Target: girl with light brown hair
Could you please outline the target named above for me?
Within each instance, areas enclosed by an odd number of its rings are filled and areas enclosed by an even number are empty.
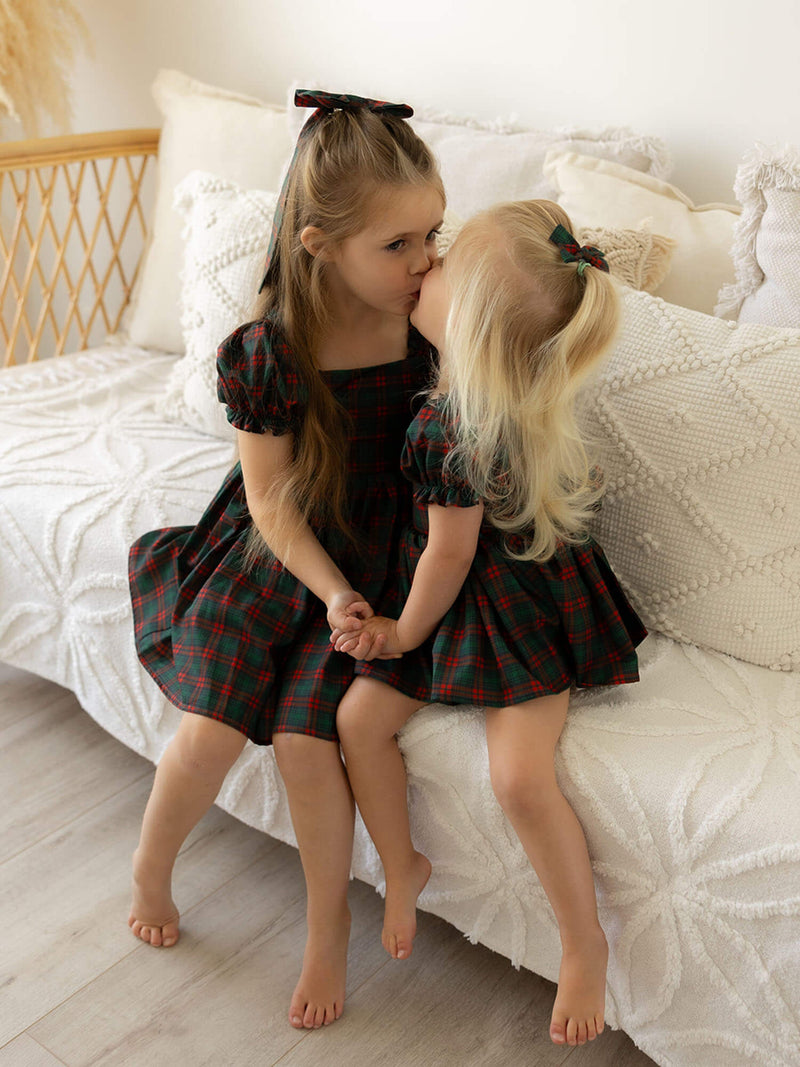
[[[183,711],[175,737],[160,760],[134,860],[134,889],[129,924],[137,937],[157,947],[178,942],[178,912],[172,897],[172,870],[183,840],[211,805],[246,741],[272,746],[285,784],[308,891],[308,936],[302,972],[289,1008],[290,1023],[301,1029],[329,1024],[342,1013],[350,917],[347,902],[355,812],[336,733],[336,707],[354,677],[354,662],[334,651],[329,640],[332,625],[346,631],[365,619],[395,575],[387,570],[411,507],[410,493],[397,465],[414,398],[430,377],[431,346],[408,324],[423,280],[433,261],[444,208],[443,186],[432,155],[404,120],[411,108],[346,96],[300,93],[295,102],[316,109],[302,130],[282,193],[255,320],[238,328],[218,349],[218,392],[237,434],[239,459],[197,525],[145,533],[131,548],[129,569],[137,651],[142,663],[174,707]]]

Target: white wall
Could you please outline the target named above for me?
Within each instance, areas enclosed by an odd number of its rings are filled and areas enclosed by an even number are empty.
[[[800,2],[790,0],[549,0],[346,0],[75,0],[94,38],[94,56],[81,56],[74,75],[75,130],[160,124],[148,87],[160,66],[174,67],[202,80],[282,103],[287,85],[296,79],[318,79],[335,91],[352,90],[483,118],[514,115],[528,126],[624,124],[663,137],[675,159],[674,181],[697,201],[732,200],[732,183],[739,158],[756,140],[800,142],[800,87],[798,81]],[[6,137],[21,135],[7,128]]]

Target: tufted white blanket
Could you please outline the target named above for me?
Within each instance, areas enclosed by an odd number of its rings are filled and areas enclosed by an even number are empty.
[[[594,864],[601,916],[611,947],[607,1015],[659,1064],[791,1067],[800,1065],[800,672],[776,672],[662,637],[649,637],[641,650],[642,681],[624,689],[577,694],[557,755],[560,780],[584,827]],[[0,658],[69,687],[96,721],[126,745],[157,762],[179,719],[138,664],[133,645],[126,575],[127,547],[136,535],[154,527],[194,522],[232,460],[232,445],[157,416],[155,407],[176,358],[131,348],[105,348],[0,374]],[[485,945],[554,981],[560,960],[557,927],[544,895],[491,793],[480,710],[433,707],[418,713],[403,733],[415,839],[433,861],[434,873],[420,904]],[[286,800],[270,750],[248,745],[224,786],[218,803],[247,823],[294,844]],[[382,889],[380,862],[359,823],[353,866],[354,875]]]

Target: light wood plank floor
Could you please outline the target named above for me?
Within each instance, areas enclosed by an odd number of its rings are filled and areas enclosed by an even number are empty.
[[[413,958],[403,964],[388,960],[379,943],[381,900],[370,887],[354,881],[350,895],[354,919],[345,1017],[333,1026],[316,1032],[296,1032],[285,1019],[304,944],[304,888],[297,852],[214,808],[189,839],[181,857],[176,892],[183,915],[183,937],[177,949],[155,950],[134,940],[126,925],[130,857],[153,776],[153,767],[102,731],[65,689],[0,664],[0,764],[3,801],[0,850],[0,1067],[202,1067],[313,1067],[449,1067],[539,1065],[546,1067],[645,1067],[653,1064],[624,1034],[607,1030],[600,1040],[579,1049],[555,1048],[546,1036],[554,986],[480,946],[472,946],[450,925],[423,913]]]

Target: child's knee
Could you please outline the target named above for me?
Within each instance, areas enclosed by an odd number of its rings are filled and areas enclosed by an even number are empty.
[[[185,772],[199,778],[212,778],[225,775],[238,757],[247,741],[245,735],[231,727],[204,716],[186,712],[171,744],[172,756],[177,759]]]
[[[363,730],[371,724],[375,726],[375,708],[374,701],[368,699],[366,692],[354,683],[343,697],[338,707],[336,719],[337,731],[342,741],[346,745],[349,740],[362,734]]]
[[[553,767],[538,766],[533,762],[514,760],[505,762],[490,761],[490,775],[493,792],[502,809],[512,820],[516,817],[527,818],[534,818],[560,795]]]
[[[274,753],[281,774],[284,778],[297,776],[301,778],[318,772],[320,760],[327,752],[328,747],[333,748],[334,742],[323,741],[316,737],[288,730],[281,730],[273,733],[272,744]]]

